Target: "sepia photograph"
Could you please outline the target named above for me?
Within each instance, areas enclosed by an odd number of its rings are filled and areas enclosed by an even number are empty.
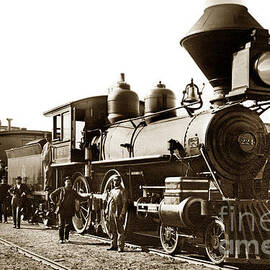
[[[7,270],[73,270],[104,269],[131,270],[195,270],[218,269],[225,270],[270,269],[270,36],[269,1],[265,0],[135,0],[22,0],[1,0],[0,5],[0,88],[2,95],[0,110],[0,269]]]

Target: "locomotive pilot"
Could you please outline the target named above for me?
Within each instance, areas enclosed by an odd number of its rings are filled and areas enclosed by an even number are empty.
[[[118,250],[118,252],[123,252],[124,248],[125,240],[125,233],[123,224],[124,224],[128,204],[128,200],[126,190],[122,187],[121,182],[121,177],[117,174],[113,179],[114,188],[110,191],[108,199],[107,206],[104,213],[108,216],[110,231],[111,244],[108,250]]]
[[[67,176],[64,180],[65,182],[65,186],[57,189],[49,195],[51,201],[56,205],[56,209],[55,213],[58,215],[59,223],[59,243],[63,244],[65,241],[69,243],[69,233],[72,227],[72,216],[74,216],[75,212],[75,200],[80,200],[84,201],[90,198],[91,194],[85,194],[81,195],[76,192],[76,191],[72,189],[72,185],[71,178]]]
[[[19,176],[17,177],[16,178],[16,183],[9,191],[9,192],[12,196],[11,204],[12,208],[13,224],[15,225],[12,227],[19,229],[20,227],[21,215],[23,203],[24,198],[25,198],[29,191],[28,187],[24,184],[22,182],[22,178],[23,177]]]
[[[46,133],[45,138],[47,141],[43,148],[41,155],[43,167],[44,175],[44,189],[45,191],[49,189],[51,183],[52,173],[51,163],[52,161],[52,150],[51,135]]]

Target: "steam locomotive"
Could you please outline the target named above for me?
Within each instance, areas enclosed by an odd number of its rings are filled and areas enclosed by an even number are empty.
[[[269,263],[269,216],[270,212],[269,193],[270,166],[268,161],[270,150],[269,131],[259,116],[270,107],[270,56],[269,33],[248,12],[246,7],[238,4],[223,4],[208,7],[198,21],[181,41],[181,45],[187,50],[214,88],[214,97],[208,110],[197,112],[202,106],[201,90],[191,81],[184,90],[181,106],[176,106],[175,94],[160,82],[146,96],[144,102],[140,101],[136,93],[131,90],[123,75],[109,95],[90,97],[65,104],[43,113],[53,119],[53,136],[52,167],[54,171],[54,178],[51,182],[53,189],[63,185],[62,179],[68,175],[72,175],[74,189],[81,193],[93,193],[93,198],[87,202],[76,204],[76,214],[73,219],[74,228],[81,233],[89,229],[110,233],[105,213],[106,203],[106,195],[112,188],[112,178],[116,174],[121,176],[123,186],[127,189],[129,197],[129,210],[125,219],[125,227],[127,234],[142,234],[158,231],[162,246],[167,253],[174,253],[185,248],[185,244],[205,247],[207,255],[214,263],[231,262]],[[16,161],[16,152],[8,161],[9,170]],[[17,158],[22,159],[22,148]],[[28,145],[27,155],[32,155]],[[34,151],[36,159],[41,157]]]

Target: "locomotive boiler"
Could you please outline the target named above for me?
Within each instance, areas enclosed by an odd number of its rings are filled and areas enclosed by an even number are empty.
[[[50,181],[53,188],[62,185],[62,179],[68,175],[72,176],[74,188],[81,193],[93,193],[92,199],[87,202],[77,204],[73,224],[78,233],[89,229],[109,233],[109,226],[105,211],[107,194],[112,188],[112,179],[115,174],[120,175],[129,197],[129,209],[125,219],[125,228],[128,235],[158,233],[163,247],[169,254],[185,248],[186,244],[204,247],[208,256],[214,263],[233,262],[270,263],[269,254],[266,250],[269,233],[268,215],[270,210],[268,193],[270,171],[268,162],[270,147],[269,134],[259,115],[268,109],[270,96],[270,56],[269,33],[248,12],[246,7],[238,4],[221,4],[207,7],[202,16],[187,35],[181,40],[181,44],[190,54],[215,89],[211,107],[205,111],[199,111],[202,106],[201,90],[191,81],[184,90],[181,105],[178,106],[174,93],[161,82],[146,95],[144,102],[140,101],[136,93],[131,90],[123,75],[109,95],[91,97],[68,103],[48,111],[43,115],[53,117],[52,166],[55,177]],[[245,102],[252,101],[251,105]]]
[[[256,113],[238,104],[224,105],[215,110],[206,111],[190,116],[171,117],[147,123],[147,119],[140,119],[132,121],[123,121],[115,124],[107,129],[106,139],[104,142],[104,159],[109,160],[125,159],[132,158],[136,159],[146,156],[170,156],[170,151],[174,154],[171,158],[182,159],[185,166],[180,167],[177,165],[171,167],[171,172],[163,172],[168,176],[183,175],[195,176],[212,168],[215,173],[216,177],[220,179],[220,190],[224,190],[224,197],[232,197],[236,195],[243,198],[256,196],[248,189],[252,186],[247,185],[248,181],[254,178],[265,163],[267,147],[266,142],[267,134],[265,126]],[[160,176],[159,183],[164,176]],[[243,190],[238,192],[238,188]]]

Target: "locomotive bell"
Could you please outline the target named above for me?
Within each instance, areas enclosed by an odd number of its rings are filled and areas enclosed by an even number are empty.
[[[192,103],[200,101],[199,92],[199,90],[197,86],[193,83],[193,79],[191,79],[191,83],[187,85],[185,91],[184,89],[183,94],[184,94],[182,102],[185,103]]]
[[[166,88],[166,85],[161,83],[161,81],[157,84],[156,88],[150,90],[145,97],[145,116],[149,116],[156,113],[173,108],[176,106],[176,98],[174,92]],[[172,110],[167,112],[166,112],[150,117],[150,121],[162,119],[176,116],[176,110]]]
[[[139,116],[139,100],[138,95],[134,92],[130,90],[130,85],[125,82],[125,77],[124,73],[121,73],[121,78],[120,80],[109,95],[108,98],[108,118],[110,122],[112,124],[118,121],[122,120]]]
[[[231,84],[232,62],[233,53],[237,52],[241,47],[250,41],[252,29],[262,29],[262,27],[248,12],[247,7],[237,4],[221,4],[211,6],[205,9],[204,13],[191,29],[189,33],[182,39],[180,43],[188,52],[205,75],[214,88],[216,98],[211,102],[222,100],[227,93],[231,90]]]

